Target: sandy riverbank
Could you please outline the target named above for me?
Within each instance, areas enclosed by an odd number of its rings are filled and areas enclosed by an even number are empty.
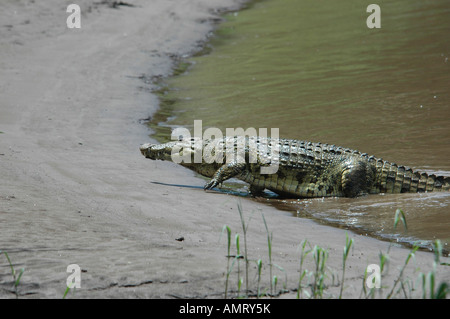
[[[148,128],[139,121],[149,117],[158,107],[157,98],[150,93],[151,85],[139,78],[170,75],[174,57],[192,53],[211,31],[219,9],[239,5],[238,1],[215,0],[167,1],[129,1],[134,5],[115,8],[85,0],[76,2],[81,6],[81,29],[67,29],[66,24],[68,1],[3,1],[0,5],[0,212],[0,249],[8,252],[15,268],[26,268],[18,289],[20,298],[60,298],[65,293],[68,264],[78,264],[81,268],[81,286],[72,297],[83,298],[122,298],[223,297],[226,264],[226,240],[220,238],[222,227],[227,224],[232,231],[242,233],[237,208],[238,197],[212,192],[204,192],[201,188],[160,185],[151,182],[202,186],[203,181],[195,178],[191,172],[171,163],[148,161],[139,153],[139,145],[150,141]],[[248,236],[250,258],[267,260],[266,234],[261,214],[265,216],[273,235],[273,262],[284,268],[288,277],[288,290],[297,288],[299,251],[298,246],[303,239],[329,250],[328,266],[340,275],[345,231],[316,224],[309,220],[297,219],[286,213],[248,199],[241,199],[245,214],[252,214]],[[388,243],[350,233],[355,240],[354,248],[349,258],[344,297],[359,297],[365,267],[378,261],[378,253],[387,251]],[[10,269],[4,257],[0,255],[0,298],[13,298]],[[390,252],[391,259],[386,284],[390,285],[409,250],[393,246]],[[423,272],[431,270],[433,254],[419,252],[412,266]],[[438,269],[438,279],[449,281],[449,271]],[[313,269],[309,260],[305,267]],[[252,266],[251,283],[255,273]]]

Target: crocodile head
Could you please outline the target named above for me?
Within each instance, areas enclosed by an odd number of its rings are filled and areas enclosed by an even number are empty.
[[[197,150],[201,153],[201,148],[197,147],[194,143],[195,139],[185,139],[187,140],[182,140],[170,142],[162,144],[152,144],[148,143],[140,146],[140,150],[143,156],[150,159],[155,160],[166,160],[170,161],[179,162],[179,159],[190,159]]]
[[[170,160],[171,158],[171,153],[173,146],[174,145],[169,145],[167,144],[172,144],[174,143],[157,144],[153,144],[147,143],[140,146],[140,150],[143,156],[150,159],[155,160]]]

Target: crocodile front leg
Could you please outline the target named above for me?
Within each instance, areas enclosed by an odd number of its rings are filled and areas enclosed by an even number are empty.
[[[212,178],[204,187],[205,190],[212,189],[226,180],[231,178],[243,172],[246,168],[246,162],[242,163],[232,162],[223,165],[216,171]]]

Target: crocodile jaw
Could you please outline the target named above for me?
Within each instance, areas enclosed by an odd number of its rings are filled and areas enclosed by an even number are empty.
[[[154,160],[171,160],[171,150],[173,149],[165,144],[151,144],[147,143],[140,146],[140,150],[141,154],[147,158]]]
[[[143,156],[147,156],[146,155],[147,150],[151,147],[152,144],[146,143],[147,144],[142,144],[140,147],[140,151]]]
[[[191,163],[191,160],[197,151],[201,156],[202,152],[202,146],[194,144],[195,139],[190,140],[183,140],[170,142],[162,144],[152,144],[148,143],[140,146],[140,150],[143,156],[150,159],[155,160],[161,160],[174,161],[179,163],[181,162],[175,161],[179,158],[183,158],[187,163]]]

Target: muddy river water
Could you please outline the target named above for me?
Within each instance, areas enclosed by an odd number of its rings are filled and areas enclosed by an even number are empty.
[[[247,9],[227,14],[203,52],[179,65],[185,72],[168,80],[161,89],[161,110],[156,116],[156,136],[162,140],[170,139],[170,129],[180,126],[192,129],[194,120],[203,120],[203,128],[216,127],[225,132],[225,128],[279,128],[280,137],[335,144],[358,150],[411,168],[450,177],[450,2],[442,0],[412,0],[378,1],[380,28],[368,28],[367,19],[372,12],[365,11],[370,3],[357,0],[336,1],[330,0],[264,0],[252,2]],[[263,199],[267,204],[292,212],[294,217],[315,219],[319,222],[350,229],[371,236],[406,243],[417,242],[426,247],[436,239],[440,239],[445,249],[450,250],[450,193],[425,193],[427,194],[373,195],[353,199],[339,198],[292,200]],[[402,209],[407,219],[407,231],[402,226],[392,227],[396,209]]]

